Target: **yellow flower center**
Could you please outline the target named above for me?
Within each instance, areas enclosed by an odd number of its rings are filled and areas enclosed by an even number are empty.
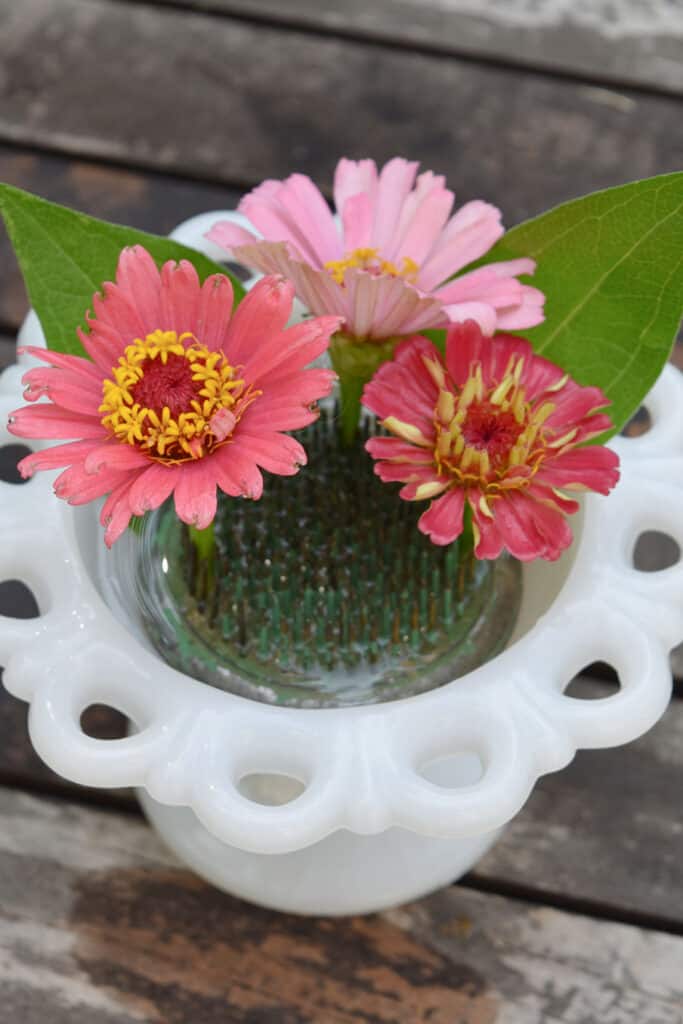
[[[456,395],[441,386],[435,412],[436,445],[433,452],[438,471],[450,473],[460,485],[479,486],[487,497],[495,497],[504,488],[524,486],[536,471],[546,452],[549,443],[542,425],[556,408],[552,402],[546,401],[535,407],[528,402],[520,381],[524,367],[524,358],[513,356],[501,381],[493,388],[485,390],[480,366],[474,367],[460,394]],[[514,471],[519,467],[527,467],[532,473],[520,474]],[[562,444],[570,438],[561,438]],[[563,387],[566,378],[559,383]]]
[[[385,274],[406,279],[409,283],[414,283],[419,272],[419,265],[409,257],[402,257],[400,267],[390,261],[382,259],[379,254],[379,250],[375,248],[357,248],[340,260],[327,261],[324,266],[330,273],[336,282],[343,285],[346,269],[357,268],[365,270],[375,275]]]
[[[229,441],[238,420],[247,406],[260,393],[248,387],[220,351],[210,351],[188,332],[179,336],[175,332],[158,330],[141,339],[137,339],[127,346],[111,376],[103,381],[103,400],[99,409],[104,427],[120,441],[140,449],[156,461],[170,464],[202,458],[220,445]]]
[[[392,417],[384,420],[383,425],[394,434],[422,448],[433,448],[434,465],[439,475],[449,474],[455,486],[480,489],[482,512],[490,514],[487,502],[500,496],[504,491],[528,486],[547,454],[570,444],[577,434],[576,428],[558,438],[543,426],[556,407],[552,401],[543,401],[535,406],[528,402],[520,382],[524,368],[524,358],[513,355],[501,380],[493,387],[485,388],[480,365],[472,365],[469,376],[460,392],[454,391],[442,364],[436,360],[424,358],[425,365],[439,389],[434,415],[435,440],[428,438],[416,427]],[[416,499],[425,499],[443,491],[443,486],[434,480],[417,487]],[[567,383],[566,375],[547,392],[559,391]]]

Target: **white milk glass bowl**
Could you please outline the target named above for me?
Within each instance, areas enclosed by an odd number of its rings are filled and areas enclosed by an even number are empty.
[[[622,480],[609,496],[588,495],[574,521],[575,542],[557,563],[534,562],[524,567],[522,605],[514,636],[505,651],[474,671],[439,688],[405,699],[355,707],[311,709],[274,707],[210,687],[171,668],[153,651],[131,609],[122,605],[93,507],[71,508],[52,494],[53,473],[41,473],[23,485],[0,483],[0,578],[23,580],[36,595],[41,615],[31,621],[0,617],[0,656],[7,690],[30,704],[29,731],[38,756],[65,778],[92,787],[134,786],[152,826],[189,866],[221,888],[264,906],[307,914],[366,913],[415,898],[458,878],[485,852],[503,826],[521,809],[539,775],[566,767],[578,748],[610,747],[633,740],[651,727],[666,709],[671,690],[670,649],[683,639],[683,565],[646,573],[635,569],[632,555],[639,535],[652,530],[671,535],[683,549],[683,385],[679,372],[668,366],[645,402],[652,425],[641,437],[612,440],[621,458]],[[620,691],[600,700],[580,701],[563,693],[577,672],[596,660],[615,667]],[[94,703],[116,708],[131,720],[131,734],[119,740],[94,739],[82,731],[81,713]],[[1,443],[17,443],[5,428],[8,413],[22,404],[21,375],[33,361],[24,356],[0,378]],[[220,212],[192,219],[175,236],[215,257],[219,254],[202,238],[210,223],[231,214]],[[20,332],[21,344],[45,344],[38,321],[31,313]]]

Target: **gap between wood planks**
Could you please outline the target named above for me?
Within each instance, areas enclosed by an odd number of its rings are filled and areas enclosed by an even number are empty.
[[[635,910],[617,908],[601,900],[550,891],[527,884],[515,883],[501,877],[479,875],[476,867],[454,884],[482,893],[490,893],[503,897],[522,901],[539,906],[548,906],[566,913],[635,926],[647,930],[654,930],[677,936],[683,936],[683,920],[663,915],[646,913]]]

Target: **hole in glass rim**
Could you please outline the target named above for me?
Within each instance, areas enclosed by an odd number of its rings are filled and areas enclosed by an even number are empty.
[[[643,435],[651,430],[653,423],[651,415],[646,406],[641,406],[635,413],[622,429],[620,435],[630,438],[635,438]]]
[[[264,772],[251,772],[242,776],[237,783],[238,792],[249,801],[264,806],[276,807],[288,804],[299,798],[305,791],[307,787],[305,783],[298,778],[284,773]]]
[[[19,462],[25,457],[32,454],[32,449],[25,444],[17,443],[9,443],[0,446],[0,481],[14,485],[22,485],[28,483],[29,479],[21,476],[17,468]]]
[[[248,281],[253,276],[254,271],[246,266],[234,260],[219,260],[218,263],[227,270],[235,277],[242,282]]]
[[[124,739],[137,730],[133,722],[126,716],[111,706],[101,703],[95,703],[88,705],[80,714],[80,726],[83,733],[90,738],[106,741],[114,741]]]
[[[681,558],[681,548],[677,541],[669,534],[659,531],[650,530],[642,532],[636,540],[633,550],[632,558],[634,567],[641,572],[657,572],[670,568],[679,562]]]
[[[615,695],[620,691],[621,685],[618,674],[613,667],[603,662],[596,662],[588,665],[583,668],[564,686],[562,691],[565,696],[574,700],[588,701],[605,699]]]
[[[40,617],[41,611],[34,592],[23,581],[16,579],[9,579],[0,582],[0,615],[20,619],[31,619]]]
[[[444,789],[454,789],[463,788],[475,785],[485,776],[485,766],[482,758],[475,750],[465,750],[437,757],[420,764],[417,769],[417,774],[427,782]]]

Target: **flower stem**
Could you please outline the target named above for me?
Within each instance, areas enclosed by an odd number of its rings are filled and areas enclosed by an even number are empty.
[[[329,350],[331,361],[340,381],[341,409],[341,418],[340,425],[342,445],[349,448],[354,442],[360,421],[362,395],[365,384],[369,382],[381,364],[392,358],[398,339],[394,338],[383,341],[360,340],[338,333],[332,337]]]
[[[214,556],[216,547],[214,521],[207,528],[201,529],[191,525],[188,526],[188,535],[191,543],[194,547],[197,557],[198,589],[206,598],[213,588],[215,575],[214,564]]]
[[[132,515],[129,522],[129,528],[136,536],[141,536],[143,531],[147,515],[147,513],[141,516]]]
[[[361,409],[361,400],[364,384],[361,379],[350,376],[344,377],[340,375],[339,379],[340,391],[340,428],[342,447],[350,447],[353,443],[359,426]]]
[[[463,555],[473,556],[475,544],[474,537],[473,518],[472,509],[466,500],[463,513],[463,531],[460,537],[460,549]]]

